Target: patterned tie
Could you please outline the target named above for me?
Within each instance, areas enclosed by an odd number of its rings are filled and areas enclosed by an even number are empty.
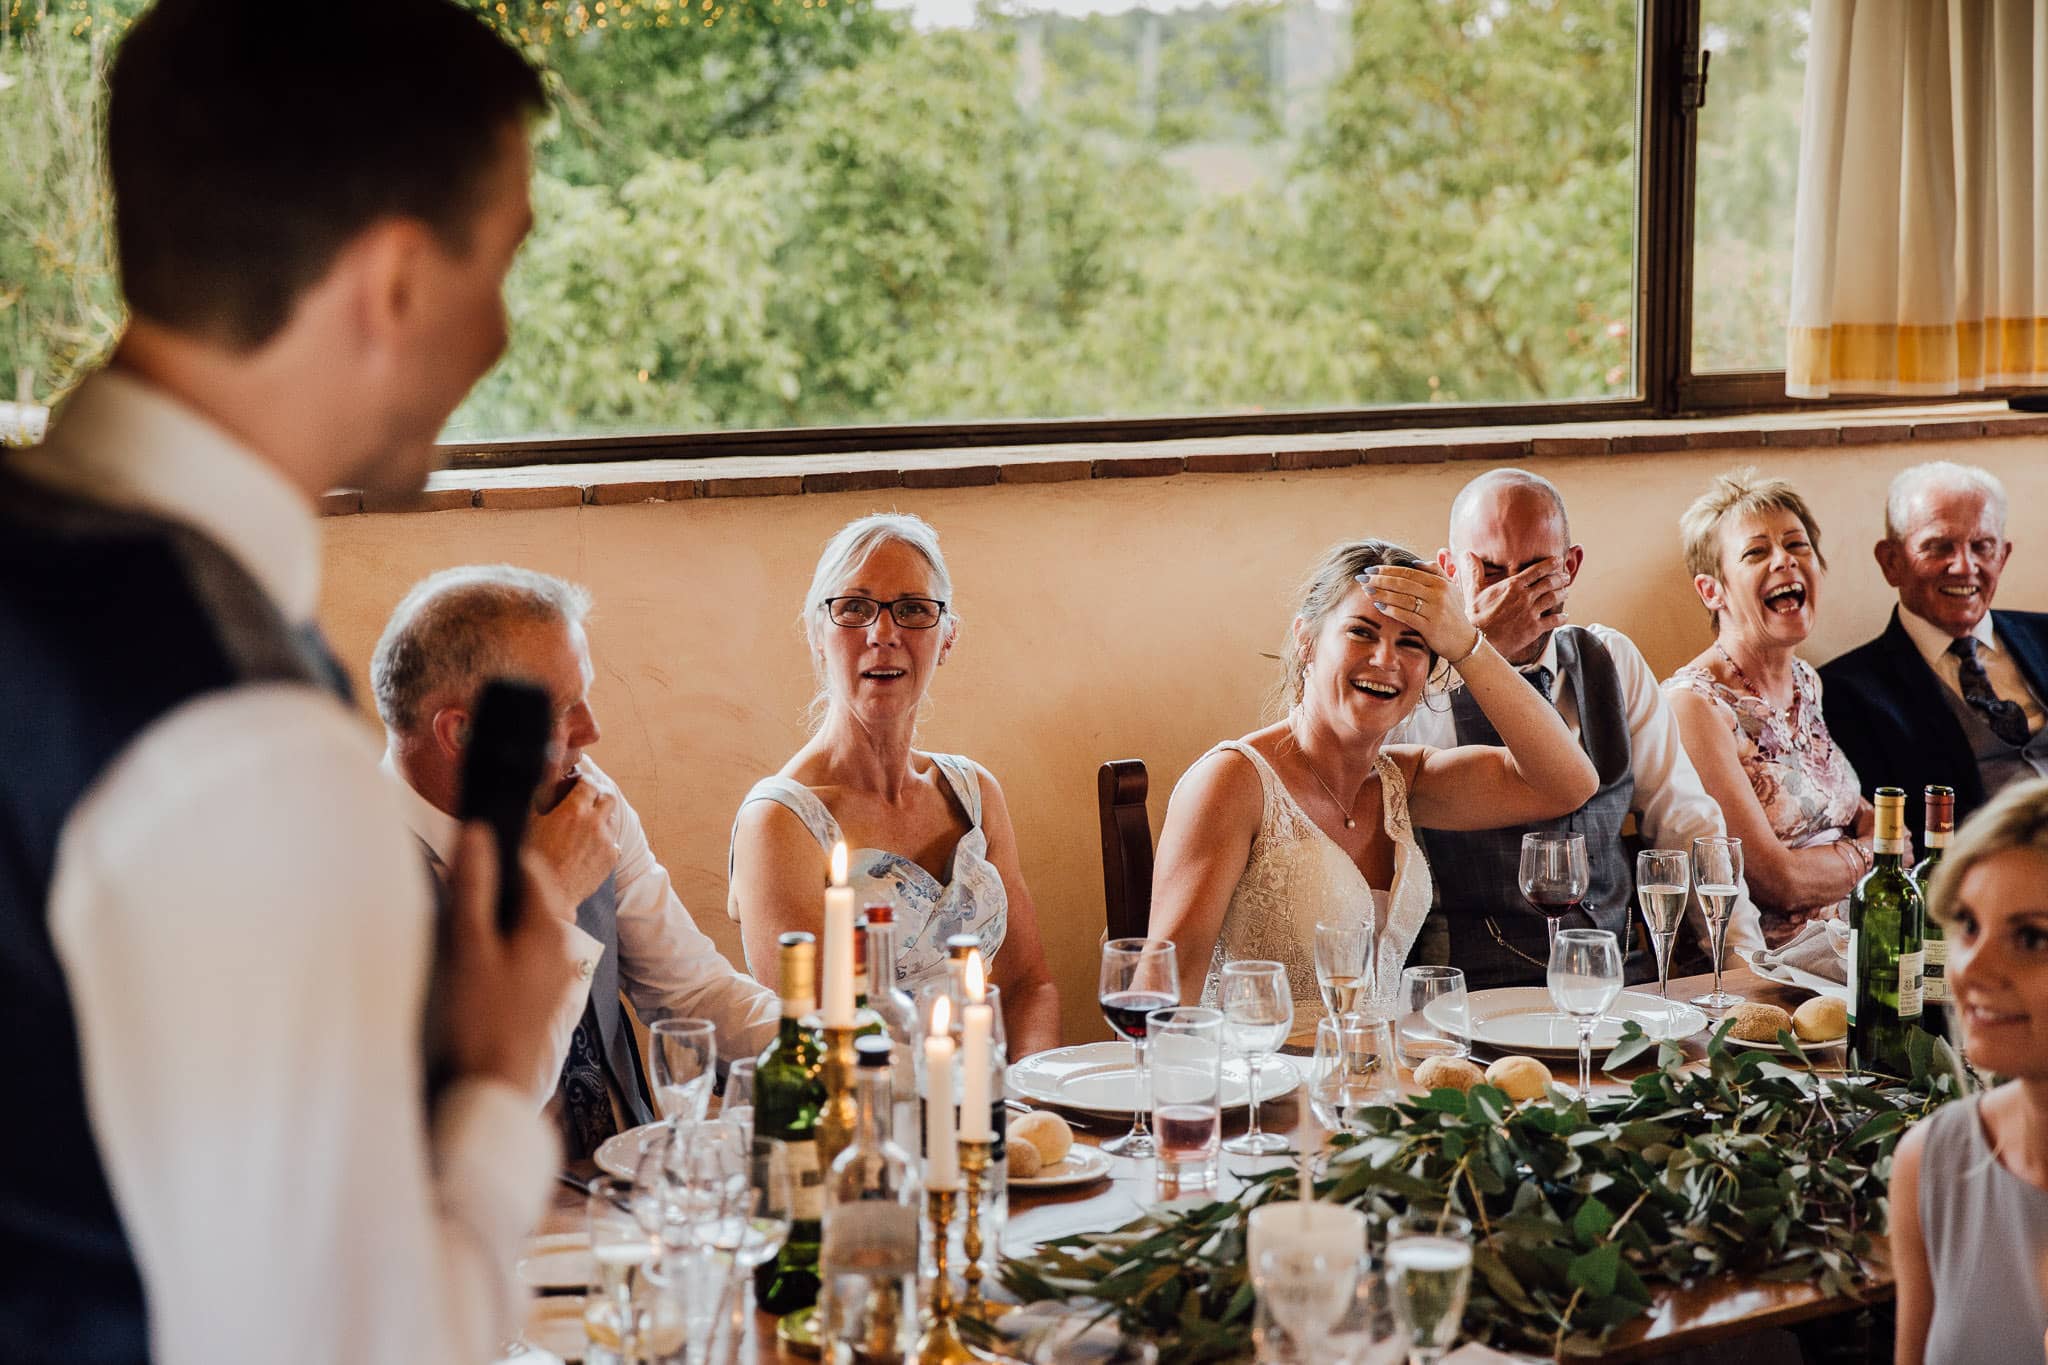
[[[587,1008],[572,1037],[558,1085],[559,1115],[568,1160],[589,1159],[617,1129],[604,1071],[599,1032],[593,1015]]]
[[[1529,684],[1536,689],[1546,702],[1553,701],[1552,690],[1554,679],[1554,673],[1549,667],[1539,665],[1523,671],[1522,675]]]
[[[1984,716],[1999,739],[2009,745],[2019,747],[2027,743],[2030,733],[2023,708],[2017,703],[1998,696],[1978,655],[1978,642],[1973,636],[1963,636],[1952,641],[1948,652],[1958,658],[1961,692],[1966,702]]]

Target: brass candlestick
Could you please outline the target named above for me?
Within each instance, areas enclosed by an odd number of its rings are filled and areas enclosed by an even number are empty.
[[[927,1321],[916,1347],[917,1365],[966,1365],[977,1360],[977,1354],[959,1337],[955,1324],[956,1307],[952,1290],[948,1249],[950,1226],[958,1192],[951,1188],[927,1189],[927,1211],[934,1249],[935,1277],[927,1308]]]
[[[854,1045],[856,1028],[825,1026],[822,1030],[822,1077],[827,1100],[817,1117],[816,1136],[820,1168],[828,1173],[835,1158],[853,1141],[858,1115],[854,1077],[856,1067]]]
[[[984,1272],[982,1265],[983,1241],[980,1222],[980,1208],[985,1174],[991,1159],[992,1141],[960,1139],[959,1144],[959,1162],[964,1175],[965,1189],[963,1249],[966,1261],[963,1271],[965,1289],[960,1308],[967,1316],[982,1317],[985,1311],[981,1287]]]

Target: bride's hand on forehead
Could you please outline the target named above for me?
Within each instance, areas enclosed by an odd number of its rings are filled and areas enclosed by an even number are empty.
[[[1357,576],[1377,610],[1384,616],[1418,632],[1428,646],[1441,657],[1459,660],[1469,655],[1476,642],[1476,631],[1466,616],[1460,594],[1449,580],[1433,569],[1384,565]]]

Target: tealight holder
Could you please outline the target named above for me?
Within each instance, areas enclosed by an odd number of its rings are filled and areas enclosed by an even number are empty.
[[[834,1160],[853,1140],[858,1118],[854,1076],[856,1068],[854,1041],[857,1035],[855,1027],[822,1027],[822,1053],[821,1076],[826,1094],[825,1103],[817,1118],[816,1135],[821,1169],[829,1171]]]

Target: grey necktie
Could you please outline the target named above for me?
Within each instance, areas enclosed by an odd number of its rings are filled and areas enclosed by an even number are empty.
[[[1547,666],[1538,665],[1522,671],[1523,678],[1537,690],[1546,702],[1551,702],[1553,698],[1552,688],[1554,681],[1554,672]]]
[[[1999,697],[1978,655],[1978,640],[1968,635],[1953,640],[1947,651],[1958,659],[1960,685],[1963,698],[1974,709],[1983,715],[1998,738],[2006,744],[2016,747],[2025,745],[2030,735],[2023,707],[2017,702]]]

